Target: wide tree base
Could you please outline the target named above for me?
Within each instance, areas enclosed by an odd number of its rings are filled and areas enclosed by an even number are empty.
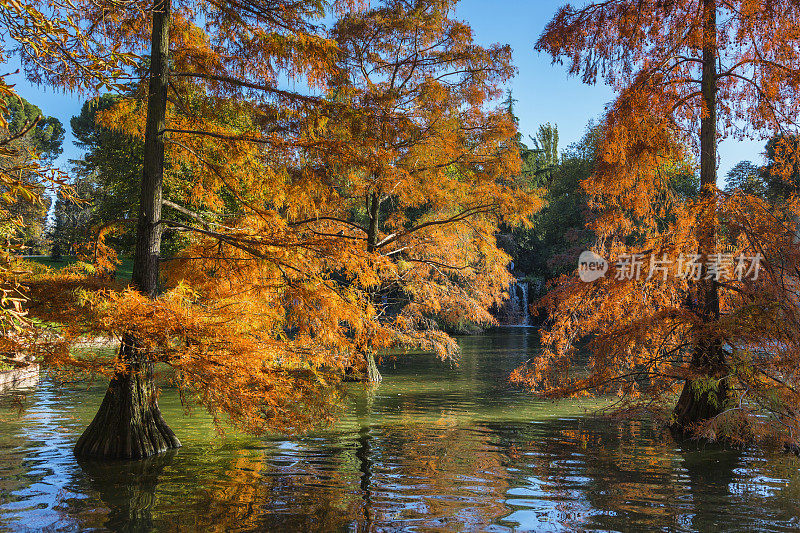
[[[695,432],[701,424],[718,416],[724,411],[728,398],[728,388],[725,381],[719,381],[717,387],[713,388],[702,387],[692,381],[687,381],[684,385],[681,395],[673,412],[673,420],[669,428],[674,434],[685,437],[695,436]]]
[[[157,400],[157,391],[153,381],[152,363],[129,363],[130,371],[117,373],[112,380],[101,405],[92,422],[80,437],[74,449],[76,456],[103,459],[142,459],[181,446],[180,442],[166,423],[160,411]]]

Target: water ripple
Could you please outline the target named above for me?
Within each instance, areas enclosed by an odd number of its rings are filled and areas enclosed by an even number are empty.
[[[538,402],[507,386],[506,375],[536,347],[521,334],[463,339],[464,358],[458,368],[420,355],[398,360],[383,370],[385,381],[377,390],[353,387],[352,407],[330,431],[296,438],[271,437],[260,440],[230,432],[221,437],[200,411],[186,417],[175,392],[167,389],[160,400],[165,415],[186,446],[177,452],[140,462],[104,463],[76,462],[70,449],[102,399],[103,387],[68,388],[45,379],[37,388],[0,397],[0,531],[123,529],[133,531],[527,531],[794,531],[800,528],[800,464],[793,458],[761,452],[679,444],[648,421],[611,421],[586,415],[587,404]]]

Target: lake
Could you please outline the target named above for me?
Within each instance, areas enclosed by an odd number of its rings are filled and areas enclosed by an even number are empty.
[[[525,328],[505,328],[483,336],[460,338],[463,356],[458,366],[418,354],[385,359],[380,367],[385,380],[378,387],[351,384],[345,413],[334,426],[305,436],[256,438],[231,432],[219,435],[201,409],[186,415],[174,390],[165,390],[160,401],[163,414],[185,446],[178,451],[139,462],[77,462],[70,450],[102,400],[105,384],[58,386],[46,376],[37,387],[0,395],[0,531],[108,529],[130,531],[577,531],[797,531],[800,527],[800,461],[791,455],[675,441],[655,423],[647,420],[615,420],[593,413],[594,401],[540,402],[507,383],[508,373],[538,350],[537,336]]]

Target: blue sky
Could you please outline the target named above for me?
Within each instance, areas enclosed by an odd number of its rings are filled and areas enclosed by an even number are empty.
[[[480,44],[509,43],[514,51],[514,61],[520,72],[510,85],[517,101],[516,107],[523,135],[533,134],[540,124],[549,122],[559,127],[561,149],[581,138],[589,121],[600,117],[604,107],[614,96],[610,89],[602,85],[586,86],[577,78],[568,76],[564,66],[552,65],[549,57],[534,51],[532,46],[563,0],[463,0],[457,9],[457,17],[469,22],[474,30],[476,39]],[[66,169],[67,159],[80,157],[80,151],[73,145],[69,122],[70,117],[79,113],[82,99],[78,96],[31,86],[18,76],[14,76],[20,94],[42,109],[44,113],[59,118],[67,130],[63,156],[57,162]],[[724,177],[728,170],[739,161],[747,159],[760,162],[764,141],[743,142],[728,140],[720,148],[720,176]]]
[[[457,9],[458,17],[471,23],[477,40],[483,44],[498,42],[510,44],[514,51],[514,62],[520,71],[512,84],[521,130],[523,135],[534,134],[540,124],[549,122],[559,127],[561,149],[581,138],[590,119],[600,119],[606,104],[614,99],[614,93],[605,85],[586,86],[579,78],[568,76],[564,65],[552,65],[551,57],[532,50],[533,46],[546,25],[560,6],[565,4],[565,0],[463,0]],[[761,163],[765,141],[749,141],[725,140],[719,148],[720,159],[719,174],[721,185],[729,169],[743,159]],[[573,0],[573,5],[584,5],[580,0]]]

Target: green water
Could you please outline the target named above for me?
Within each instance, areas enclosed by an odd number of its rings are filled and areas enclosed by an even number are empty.
[[[506,329],[491,335],[461,339],[464,361],[457,367],[420,354],[385,362],[381,369],[386,380],[376,389],[353,385],[346,415],[331,430],[300,438],[258,439],[230,434],[220,438],[201,412],[186,416],[173,390],[164,391],[161,408],[185,446],[177,452],[142,462],[110,463],[76,462],[70,449],[100,403],[104,386],[59,388],[45,378],[37,387],[0,396],[0,531],[108,529],[134,531],[561,531],[587,530],[614,531],[797,531],[800,527],[800,461],[784,455],[677,443],[651,422],[613,421],[586,412],[592,404],[539,402],[507,385],[507,373],[537,350],[536,340],[523,329]]]

